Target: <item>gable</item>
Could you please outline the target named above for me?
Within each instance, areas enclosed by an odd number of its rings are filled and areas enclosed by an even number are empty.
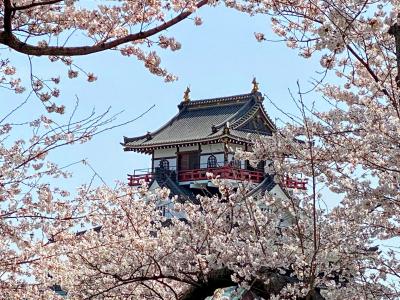
[[[272,131],[268,125],[268,122],[259,109],[258,112],[255,114],[249,119],[238,127],[237,130],[255,133],[258,133],[264,135],[272,135]]]

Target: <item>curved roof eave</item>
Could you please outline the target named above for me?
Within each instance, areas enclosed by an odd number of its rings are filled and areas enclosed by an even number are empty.
[[[251,139],[244,138],[230,133],[226,134],[224,133],[219,135],[211,137],[212,138],[209,137],[201,139],[195,139],[191,140],[181,141],[172,142],[167,144],[165,143],[161,144],[137,145],[124,145],[125,152],[126,151],[134,151],[138,150],[140,152],[148,152],[155,149],[160,148],[170,148],[175,146],[192,144],[196,143],[213,142],[220,142],[222,139],[227,138],[233,140],[235,140],[242,143],[251,143]]]
[[[120,144],[123,146],[125,151],[136,149],[147,149],[165,147],[170,147],[176,145],[180,145],[213,140],[220,138],[222,133],[222,127],[226,126],[227,122],[232,122],[229,127],[232,129],[238,128],[250,119],[261,110],[261,114],[265,120],[267,126],[272,133],[276,131],[275,125],[266,112],[262,103],[263,98],[259,92],[247,94],[202,100],[196,100],[185,103],[178,104],[179,112],[160,128],[152,132],[148,132],[147,134],[132,138],[124,137],[124,142]],[[199,136],[191,140],[186,139],[165,142],[167,141],[156,141],[152,144],[152,139],[158,135],[164,130],[173,125],[175,122],[180,120],[181,115],[183,119],[184,114],[192,111],[192,109],[202,109],[215,106],[219,106],[215,104],[220,104],[224,107],[227,105],[240,104],[241,106],[236,112],[228,116],[213,127],[218,130],[214,131],[210,128],[211,132],[203,137]],[[232,135],[233,139],[237,139],[241,141],[250,142],[242,136],[238,136]],[[131,143],[134,145],[129,145]]]
[[[168,122],[158,129],[154,131],[147,134],[141,136],[130,138],[128,138],[124,136],[124,144],[134,141],[147,138],[148,134],[150,134],[150,136],[152,136],[160,132],[174,122],[180,114],[186,109],[184,108],[180,110],[179,109],[178,113],[173,116]]]

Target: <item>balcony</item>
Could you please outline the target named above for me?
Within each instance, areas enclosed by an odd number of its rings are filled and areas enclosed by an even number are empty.
[[[133,171],[135,172],[132,174],[128,174],[128,185],[131,186],[138,186],[142,184],[142,182],[144,182],[148,183],[153,180],[154,176],[154,174],[151,169],[138,169]]]
[[[174,170],[165,171],[157,174],[170,177],[174,181],[191,183],[197,181],[209,180],[207,173],[212,173],[215,177],[219,176],[219,178],[241,181],[247,181],[255,183],[259,183],[264,179],[264,175],[262,171],[242,169],[229,165],[213,168],[202,168],[190,170],[185,170],[177,172],[177,176]],[[143,182],[149,183],[156,177],[156,173],[149,169],[140,169],[134,171],[134,174],[128,174],[128,186],[139,186]],[[281,185],[289,189],[306,190],[307,188],[308,179],[293,177],[285,175]],[[156,172],[162,171],[162,169],[156,168]]]
[[[285,187],[289,189],[305,190],[307,189],[306,186],[308,182],[308,178],[304,178],[298,177],[299,178],[294,177],[291,177],[287,175],[285,175],[282,184]]]
[[[215,177],[219,176],[219,178],[223,179],[227,179],[243,181],[249,181],[253,182],[258,183],[262,181],[264,176],[262,171],[253,171],[242,169],[237,168],[227,165],[226,166],[214,168],[207,168],[190,170],[178,171],[178,182],[188,182],[204,180],[210,180],[206,173],[212,173]]]
[[[189,182],[205,180],[209,180],[207,173],[212,173],[216,177],[218,176],[222,179],[227,179],[243,181],[250,181],[256,183],[262,182],[264,176],[262,171],[253,171],[237,168],[230,165],[220,167],[212,168],[203,168],[188,170],[179,171],[177,177],[174,171],[166,172],[170,174],[174,174],[172,180],[180,182]],[[139,186],[143,181],[148,183],[154,179],[156,175],[151,169],[138,169],[140,170],[135,170],[133,174],[128,174],[128,186]],[[160,170],[158,167],[156,171]]]

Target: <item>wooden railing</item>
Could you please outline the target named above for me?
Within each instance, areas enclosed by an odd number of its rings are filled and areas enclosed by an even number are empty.
[[[218,176],[222,179],[230,179],[244,181],[250,181],[258,183],[262,181],[264,176],[262,171],[253,171],[242,169],[234,168],[230,166],[222,166],[224,167],[214,168],[199,169],[179,171],[178,174],[178,181],[182,182],[183,181],[190,181],[205,180],[210,179],[207,177],[207,173],[212,173],[215,177]]]
[[[296,189],[305,190],[307,189],[306,186],[308,182],[308,178],[302,179],[303,178],[289,177],[287,174],[284,178],[283,182],[283,186],[289,189]]]
[[[137,186],[141,185],[142,181],[148,183],[154,178],[154,174],[152,173],[148,173],[146,174],[128,174],[128,185],[131,186]]]
[[[229,179],[243,181],[248,181],[256,183],[260,183],[264,179],[264,175],[262,171],[253,171],[236,168],[229,165],[215,168],[206,168],[189,170],[179,171],[177,180],[180,182],[190,182],[209,179],[206,173],[212,173],[216,177],[218,176],[222,179]],[[139,170],[140,174],[135,170],[134,174],[128,174],[128,186],[140,186],[142,181],[149,183],[155,176],[155,174],[149,170],[145,173],[141,170]],[[308,179],[285,176],[282,185],[289,189],[293,189],[306,190]]]

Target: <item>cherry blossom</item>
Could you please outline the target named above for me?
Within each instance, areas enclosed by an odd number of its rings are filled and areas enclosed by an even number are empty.
[[[287,175],[301,174],[309,178],[307,191],[290,191],[285,199],[266,194],[252,194],[245,183],[237,188],[218,178],[212,180],[220,189],[219,195],[198,197],[199,205],[171,198],[173,217],[166,219],[158,208],[158,202],[167,200],[170,191],[163,189],[149,191],[145,183],[136,189],[122,183],[115,187],[84,185],[78,188],[76,195],[51,184],[51,179],[69,176],[68,172],[48,160],[48,153],[59,146],[86,141],[94,135],[93,127],[81,128],[79,123],[60,128],[45,116],[29,123],[34,135],[27,139],[18,138],[7,140],[14,126],[1,121],[0,167],[1,231],[2,235],[0,261],[2,265],[1,290],[5,298],[57,298],[56,287],[68,294],[69,299],[127,299],[202,299],[213,294],[217,288],[236,286],[265,299],[396,299],[400,297],[398,240],[400,232],[400,167],[399,144],[400,137],[399,66],[400,49],[398,1],[309,1],[305,0],[193,1],[120,1],[114,5],[103,3],[95,7],[86,7],[78,1],[18,1],[2,0],[1,5],[0,43],[16,51],[30,55],[47,55],[50,61],[64,63],[70,79],[85,73],[89,82],[97,77],[76,67],[71,57],[117,48],[122,55],[139,59],[150,72],[168,81],[176,78],[162,66],[156,47],[179,50],[180,43],[163,31],[195,13],[194,24],[200,25],[201,8],[205,5],[223,5],[251,15],[259,14],[269,18],[275,34],[303,58],[318,57],[326,74],[337,76],[338,80],[330,82],[322,80],[315,87],[320,100],[330,104],[328,111],[319,111],[307,106],[300,90],[295,102],[299,109],[299,116],[289,118],[271,137],[255,139],[252,152],[238,152],[236,157],[256,163],[260,160],[272,161],[268,172],[279,185]],[[58,76],[47,81],[32,75],[32,89],[51,112],[64,112],[64,106],[54,104],[50,98],[59,94],[54,86],[61,82]],[[0,86],[19,92],[24,92],[17,71],[3,55],[0,64]],[[74,29],[86,37],[85,44],[58,46],[52,36],[67,41],[67,34]],[[264,33],[255,33],[256,40],[266,42]]]

